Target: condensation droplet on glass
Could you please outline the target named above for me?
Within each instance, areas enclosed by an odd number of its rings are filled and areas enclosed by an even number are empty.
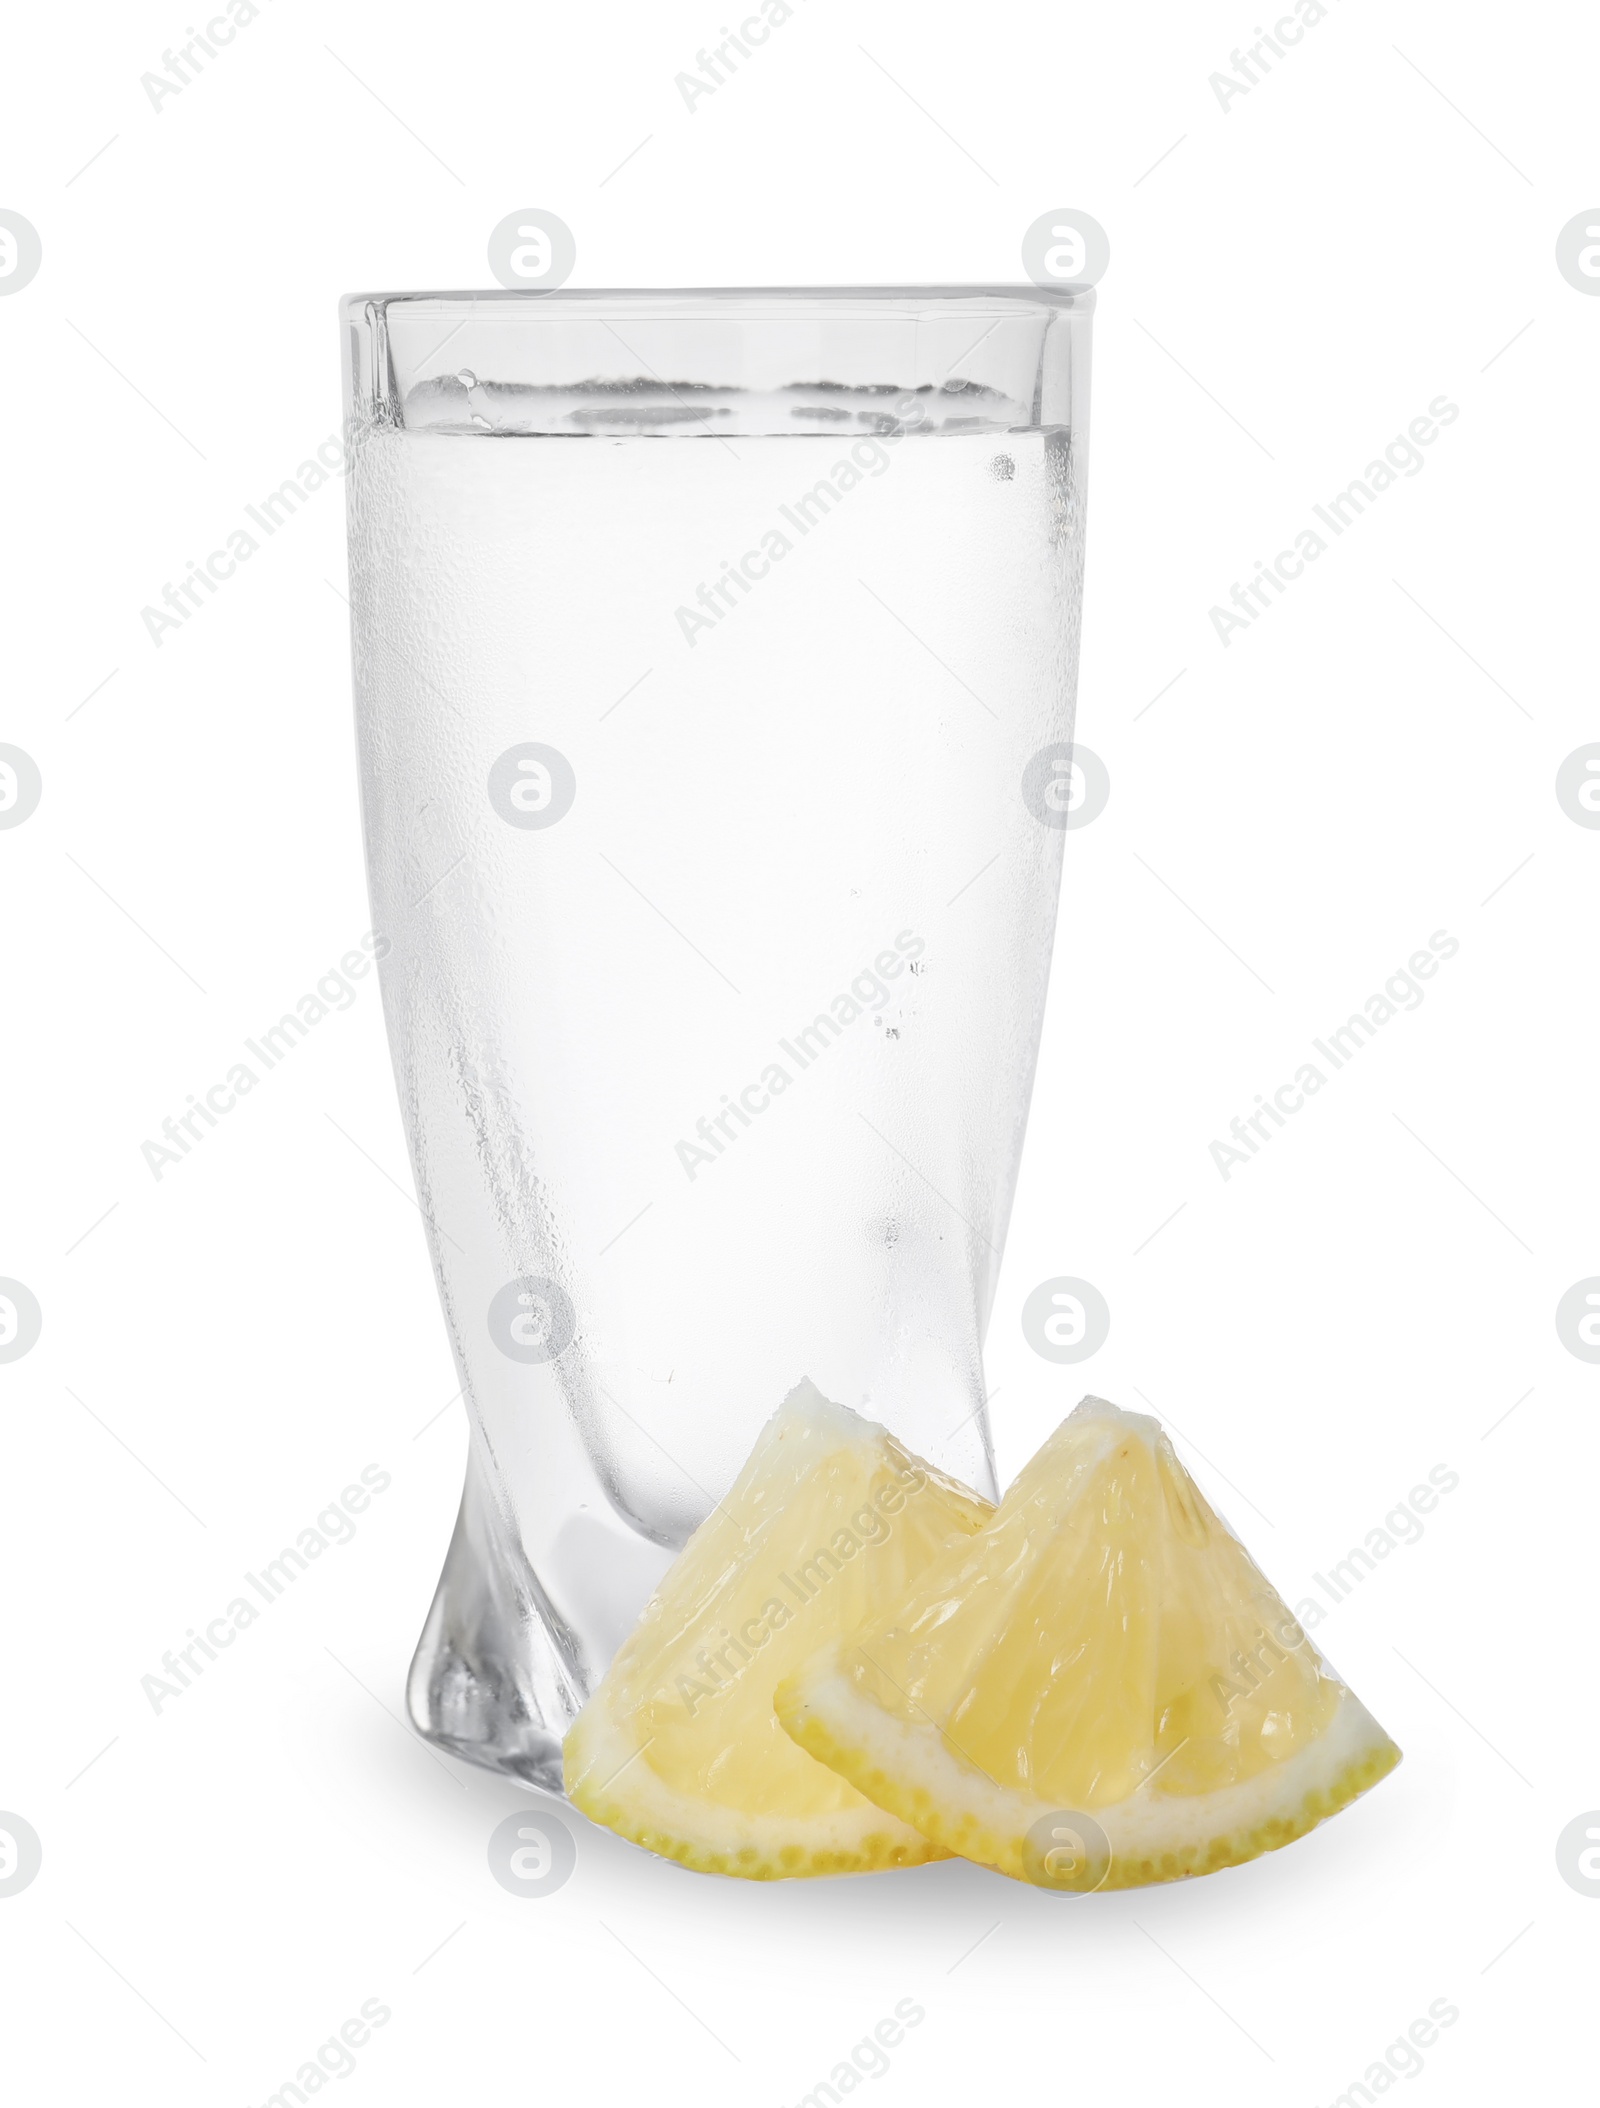
[[[469,369],[461,369],[456,377],[463,386],[470,390],[478,385],[477,378],[474,372]]]

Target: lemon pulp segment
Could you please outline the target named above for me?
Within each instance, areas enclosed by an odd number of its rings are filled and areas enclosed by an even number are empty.
[[[900,1597],[949,1540],[977,1529],[993,1512],[990,1504],[914,1456],[878,1425],[826,1399],[807,1382],[794,1391],[765,1427],[735,1484],[687,1544],[566,1737],[564,1756],[568,1795],[586,1814],[646,1847],[698,1870],[766,1879],[911,1865],[947,1855],[919,1831],[885,1811],[785,1736],[772,1709],[774,1685],[822,1645]]]
[[[1127,1887],[1211,1871],[1292,1841],[1372,1785],[1398,1762],[1399,1750],[1321,1658],[1270,1584],[1204,1499],[1154,1420],[1087,1399],[1031,1460],[985,1528],[954,1543],[911,1580],[905,1594],[831,1640],[780,1685],[774,1701],[780,1722],[801,1747],[939,1847],[1047,1887]]]

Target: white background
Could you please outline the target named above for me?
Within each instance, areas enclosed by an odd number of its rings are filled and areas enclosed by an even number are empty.
[[[1592,13],[1344,0],[1226,114],[1208,82],[1255,23],[1244,3],[954,10],[812,0],[691,117],[673,83],[724,18],[680,0],[551,13],[489,0],[461,12],[277,0],[158,115],[140,85],[189,18],[142,1],[20,15],[6,55],[0,201],[40,229],[42,272],[0,310],[6,413],[4,724],[44,777],[38,813],[0,840],[5,892],[5,1208],[0,1267],[39,1297],[43,1337],[0,1375],[6,1624],[0,1800],[43,1838],[40,1877],[0,1903],[5,2062],[18,2099],[262,2103],[369,1997],[392,2014],[334,2090],[390,2103],[602,2094],[676,2102],[798,2102],[903,1998],[924,2009],[871,2095],[1328,2103],[1438,1998],[1460,2013],[1401,2089],[1461,2103],[1548,2093],[1563,2062],[1587,2071],[1599,1906],[1559,1878],[1556,1835],[1600,1799],[1591,1688],[1596,1369],[1562,1348],[1556,1300],[1600,1265],[1594,1210],[1595,833],[1571,822],[1553,794],[1562,757],[1600,735],[1594,662],[1595,301],[1557,275],[1556,232],[1595,201]],[[1093,212],[1113,244],[1098,308],[1081,738],[1110,768],[1109,809],[1070,841],[1052,1011],[988,1363],[1004,1478],[1086,1388],[1170,1417],[1192,1466],[1292,1602],[1441,1464],[1461,1482],[1315,1635],[1407,1753],[1394,1779],[1305,1843],[1193,1886],[1066,1902],[949,1863],[911,1875],[763,1888],[691,1877],[581,1823],[575,1877],[548,1899],[515,1899],[488,1877],[487,1836],[535,1795],[436,1756],[398,1723],[403,1678],[455,1513],[465,1433],[410,1184],[373,982],[158,1184],[139,1148],[355,942],[368,924],[356,813],[337,479],[159,650],[139,614],[339,426],[335,299],[354,288],[484,286],[488,229],[527,204],[567,220],[583,285],[1016,280],[1023,229],[1055,206]],[[393,1476],[360,1524],[182,1697],[153,1714],[139,1681],[370,1462]],[[1438,929],[1460,949],[1404,1014],[1227,1182],[1208,1148]],[[1460,418],[1251,630],[1222,647],[1207,614],[1442,393]],[[1021,1340],[1023,1297],[1058,1273],[1092,1279],[1113,1311],[1108,1344],[1082,1368],[1051,1367]]]

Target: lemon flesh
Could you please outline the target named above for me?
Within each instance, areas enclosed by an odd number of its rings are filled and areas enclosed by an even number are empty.
[[[1030,1461],[985,1529],[953,1545],[915,1577],[904,1596],[821,1649],[775,1692],[778,1719],[799,1745],[941,1848],[1041,1886],[1080,1890],[1141,1886],[1236,1865],[1296,1839],[1367,1789],[1397,1764],[1401,1752],[1324,1662],[1242,1546],[1206,1503],[1155,1421],[1087,1398]]]
[[[762,1880],[910,1866],[948,1855],[804,1752],[780,1729],[771,1704],[774,1685],[824,1643],[899,1598],[952,1537],[969,1535],[994,1513],[991,1505],[911,1454],[880,1426],[828,1401],[808,1383],[800,1385],[767,1424],[731,1491],[689,1541],[564,1740],[567,1794],[586,1814],[639,1844],[697,1870]]]

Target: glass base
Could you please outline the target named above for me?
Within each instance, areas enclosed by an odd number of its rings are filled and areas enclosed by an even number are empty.
[[[571,1645],[563,1650],[561,1621],[541,1589],[513,1533],[500,1526],[474,1456],[468,1467],[461,1508],[431,1608],[407,1675],[407,1708],[412,1724],[424,1739],[450,1754],[564,1797],[561,1744],[566,1730],[582,1702]]]

